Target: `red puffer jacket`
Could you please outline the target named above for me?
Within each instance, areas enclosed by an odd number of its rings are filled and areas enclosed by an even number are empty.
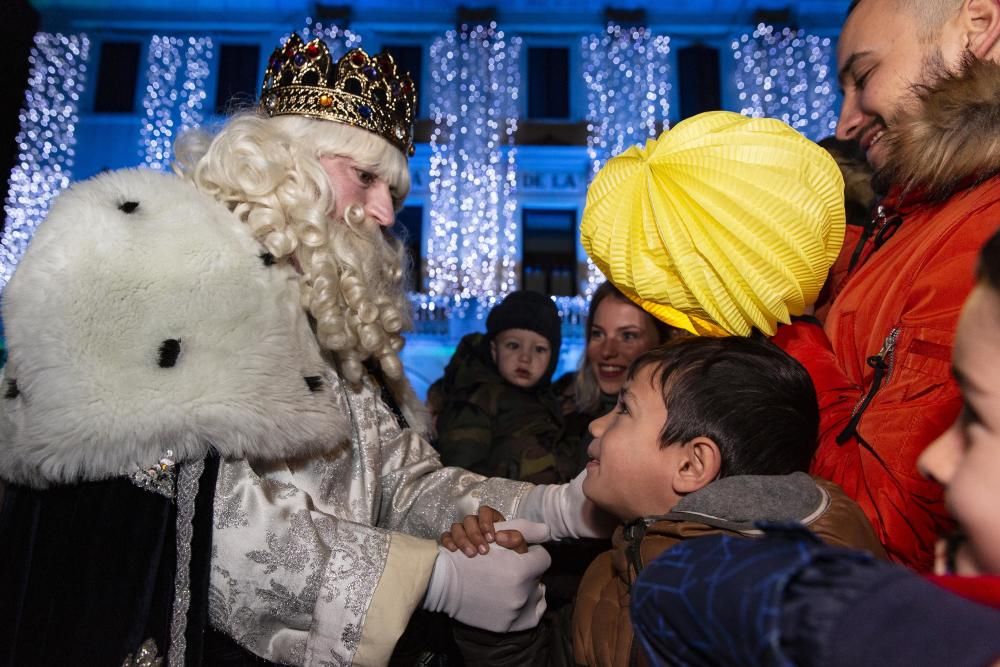
[[[926,578],[931,582],[960,596],[978,603],[1000,610],[1000,576],[996,575],[965,576],[951,575],[931,575]]]
[[[1000,66],[982,62],[926,91],[919,114],[897,130],[896,181],[936,195],[935,199],[888,196],[853,267],[827,313],[823,326],[800,321],[780,328],[773,340],[806,366],[816,386],[821,412],[821,439],[811,472],[836,482],[863,507],[891,558],[922,571],[931,569],[935,536],[950,523],[942,503],[940,486],[920,477],[915,464],[922,450],[952,423],[960,411],[960,395],[951,375],[951,350],[960,310],[973,285],[978,250],[1000,225],[1000,177],[980,178],[1000,171],[999,127],[988,126],[974,116],[976,102],[1000,109]],[[855,247],[845,247],[844,252],[854,256]],[[976,138],[977,131],[993,136]]]
[[[926,572],[932,566],[934,541],[948,523],[939,485],[920,477],[915,462],[924,448],[956,419],[962,402],[950,372],[951,348],[960,310],[972,286],[978,250],[1000,225],[1000,179],[996,178],[952,197],[943,204],[902,211],[904,221],[888,241],[851,274],[831,308],[824,327],[802,322],[780,328],[773,340],[807,367],[816,386],[821,412],[821,438],[811,473],[834,481],[862,506],[892,559]]]

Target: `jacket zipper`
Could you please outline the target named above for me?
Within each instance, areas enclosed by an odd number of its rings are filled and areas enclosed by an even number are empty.
[[[849,261],[847,273],[850,274],[858,266],[868,242],[874,239],[874,250],[878,250],[883,244],[891,238],[902,223],[902,218],[894,212],[888,209],[883,204],[878,204],[871,219],[864,227]]]
[[[871,386],[868,391],[856,404],[849,422],[836,438],[837,445],[842,445],[857,434],[857,428],[866,409],[880,389],[888,383],[892,375],[895,362],[895,350],[900,331],[898,326],[893,328],[885,339],[879,352],[867,359],[867,364],[874,369],[874,373]]]
[[[876,227],[884,223],[886,216],[886,210],[883,205],[878,204],[870,221],[864,227],[849,261],[848,268],[848,275],[852,272],[859,261],[867,243],[874,233]]]

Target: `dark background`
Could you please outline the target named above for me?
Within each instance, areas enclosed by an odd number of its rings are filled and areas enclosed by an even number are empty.
[[[17,157],[16,137],[19,127],[18,115],[23,104],[29,71],[28,57],[34,34],[38,29],[39,15],[25,0],[1,0],[3,5],[0,15],[0,87],[0,174],[9,175]],[[0,202],[5,202],[8,188],[8,177],[0,178]]]

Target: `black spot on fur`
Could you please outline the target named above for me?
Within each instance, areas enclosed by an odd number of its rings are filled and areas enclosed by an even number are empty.
[[[20,392],[18,388],[16,379],[11,379],[7,381],[7,388],[4,397],[7,399],[13,399],[19,396]]]
[[[161,368],[169,368],[175,365],[180,353],[180,339],[168,339],[163,341],[159,349],[159,359],[158,363]]]
[[[119,205],[118,209],[124,212],[124,213],[129,214],[133,213],[139,206],[139,202],[130,201],[126,201]]]
[[[274,265],[276,261],[274,255],[269,252],[265,252],[260,255],[260,258],[265,266],[270,266]]]
[[[323,379],[319,376],[305,376],[304,379],[308,387],[311,392],[318,392],[322,390],[323,386]]]

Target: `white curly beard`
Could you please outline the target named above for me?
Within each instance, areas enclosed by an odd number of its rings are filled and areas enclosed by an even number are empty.
[[[316,319],[317,336],[321,346],[333,352],[346,379],[356,383],[363,375],[363,361],[374,357],[387,377],[392,380],[402,380],[403,370],[399,354],[405,342],[401,334],[411,328],[410,305],[404,288],[408,261],[405,248],[400,241],[385,231],[356,204],[348,207],[343,220],[330,221],[327,227],[327,241],[322,247],[312,248],[300,245],[295,254],[303,273],[303,305]]]

